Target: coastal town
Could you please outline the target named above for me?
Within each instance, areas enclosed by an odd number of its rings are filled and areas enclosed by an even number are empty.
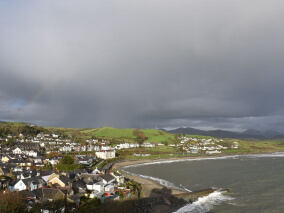
[[[166,149],[165,147],[194,156],[202,153],[206,155],[219,154],[224,150],[231,149],[231,150],[240,148],[237,141],[224,139],[192,137],[181,135],[177,138],[177,142],[169,144],[165,143],[144,141],[134,142],[112,143],[108,140],[99,138],[90,138],[80,143],[71,135],[63,136],[57,133],[45,131],[46,132],[37,132],[43,129],[31,125],[23,127],[31,132],[28,134],[20,133],[17,135],[9,133],[4,137],[2,132],[0,153],[1,157],[0,170],[0,185],[2,201],[9,203],[16,199],[23,201],[18,205],[13,206],[27,212],[39,211],[53,212],[56,208],[63,212],[84,212],[84,209],[95,208],[108,205],[114,201],[128,200],[140,198],[147,195],[142,193],[142,181],[138,182],[133,179],[131,175],[119,170],[114,164],[125,161],[119,154],[127,150],[131,150],[131,156],[140,159],[151,157],[151,150],[156,149]],[[9,208],[4,206],[0,202],[1,208]],[[142,149],[143,153],[136,152]],[[8,199],[12,196],[13,200]],[[172,157],[173,153],[168,156]]]
[[[122,198],[130,198],[137,195],[136,191],[139,185],[126,178],[118,171],[112,170],[113,163],[107,161],[116,158],[115,149],[105,145],[105,140],[100,143],[101,146],[96,145],[98,140],[87,140],[88,146],[83,146],[67,138],[62,138],[58,135],[54,134],[45,134],[41,132],[32,137],[21,134],[17,136],[8,134],[7,137],[0,137],[1,142],[0,187],[2,192],[1,197],[2,199],[12,193],[14,198],[19,197],[19,199],[24,200],[24,205],[20,205],[21,209],[25,211],[29,211],[40,208],[42,211],[53,212],[54,208],[63,210],[68,207],[69,211],[82,208],[82,197],[86,200],[96,199],[98,204],[103,204],[113,200],[118,200]],[[86,154],[68,155],[73,152],[78,153],[94,152],[94,154]],[[14,142],[12,146],[6,145],[2,145],[10,141]],[[55,202],[66,200],[57,206],[56,207]],[[118,148],[125,148],[123,144]],[[74,171],[71,166],[75,166]]]

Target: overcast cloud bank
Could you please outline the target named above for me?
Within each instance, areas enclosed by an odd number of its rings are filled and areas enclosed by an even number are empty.
[[[118,1],[65,1],[0,1],[0,68],[1,72],[0,85],[0,120],[23,121],[48,126],[86,127],[112,126],[121,128],[128,127],[140,127],[144,128],[185,126],[239,130],[250,128],[265,130],[272,129],[284,132],[283,119],[284,113],[283,80],[284,30],[283,26],[284,12],[284,2],[275,0],[234,0],[230,1],[222,0],[209,1],[201,0],[193,0],[169,1],[165,0],[145,1],[122,0]]]

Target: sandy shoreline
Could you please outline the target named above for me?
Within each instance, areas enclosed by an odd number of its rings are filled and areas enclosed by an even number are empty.
[[[143,197],[154,197],[158,195],[155,193],[155,189],[160,190],[165,189],[170,190],[172,194],[180,194],[186,192],[180,190],[169,188],[171,187],[166,187],[162,185],[155,181],[146,179],[141,177],[136,176],[122,171],[123,175],[128,178],[133,180],[141,184],[142,186],[142,193]],[[126,161],[115,164],[113,168],[115,169],[119,169],[126,166],[131,165],[143,163],[152,162],[154,161],[148,160],[138,160],[136,161]]]

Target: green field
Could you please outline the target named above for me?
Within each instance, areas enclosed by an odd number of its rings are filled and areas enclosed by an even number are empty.
[[[4,122],[0,122],[0,126],[5,126],[16,127],[20,127],[28,125],[30,125],[30,124],[18,122],[8,122],[4,121],[6,122],[2,121]]]
[[[284,141],[263,140],[258,140],[260,141],[241,141],[239,142],[239,146],[243,149],[248,151],[249,152],[264,152],[279,151],[283,151],[284,147]]]
[[[109,139],[115,139],[119,141],[121,141],[134,142],[136,138],[133,133],[134,129],[118,129],[110,127],[104,127],[100,128],[90,129],[79,131],[91,135],[95,137]],[[145,141],[160,143],[161,142],[166,142],[166,140],[169,144],[174,142],[175,138],[175,135],[160,130],[148,129],[139,129],[139,131],[143,132],[145,136],[145,137],[149,138]]]
[[[133,134],[133,130],[131,129],[119,129],[108,127],[103,127],[101,128],[91,129],[80,131],[87,134],[91,134],[92,136],[106,138],[113,138],[123,140],[128,140],[132,141],[136,138]]]

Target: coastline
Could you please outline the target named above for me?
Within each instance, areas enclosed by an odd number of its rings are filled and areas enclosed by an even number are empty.
[[[170,191],[172,195],[181,194],[187,192],[181,190],[170,188],[172,187],[167,187],[163,185],[162,185],[156,181],[147,179],[137,176],[133,174],[128,173],[122,170],[121,169],[122,174],[126,177],[133,180],[142,185],[142,195],[144,198],[160,196],[159,195],[158,193],[155,193],[155,190],[159,190],[166,189]],[[117,163],[112,167],[115,169],[119,170],[122,168],[130,165],[134,165],[138,164],[147,163],[153,162],[153,160],[143,160],[131,161],[127,160],[127,161]],[[161,161],[163,161],[162,158]]]
[[[155,197],[161,195],[159,193],[155,193],[155,190],[160,190],[165,189],[171,193],[171,195],[173,195],[182,194],[188,192],[185,190],[180,190],[167,186],[165,186],[154,180],[150,180],[124,171],[120,169],[122,169],[127,166],[141,164],[157,162],[170,161],[181,161],[189,159],[194,159],[215,158],[231,156],[247,155],[262,154],[270,154],[277,153],[280,151],[275,151],[271,152],[267,152],[241,153],[227,154],[225,153],[213,155],[209,155],[193,156],[189,157],[173,158],[165,158],[150,160],[146,159],[134,160],[126,160],[122,162],[115,163],[113,167],[114,169],[121,170],[122,172],[127,178],[132,179],[138,183],[142,184],[142,194],[144,198]]]
[[[176,189],[168,186],[165,186],[154,180],[150,180],[124,171],[122,170],[121,169],[127,166],[140,164],[157,162],[170,161],[180,161],[188,159],[193,159],[212,158],[228,156],[232,156],[232,154],[219,154],[221,155],[201,156],[182,157],[180,158],[164,158],[152,160],[143,159],[139,160],[126,160],[122,162],[116,163],[114,164],[113,168],[122,171],[123,175],[130,179],[132,179],[138,183],[142,184],[142,194],[144,198],[161,196],[160,195],[160,193],[155,193],[155,191],[163,190],[167,190],[168,191],[173,195],[174,195],[186,193],[189,191]]]

